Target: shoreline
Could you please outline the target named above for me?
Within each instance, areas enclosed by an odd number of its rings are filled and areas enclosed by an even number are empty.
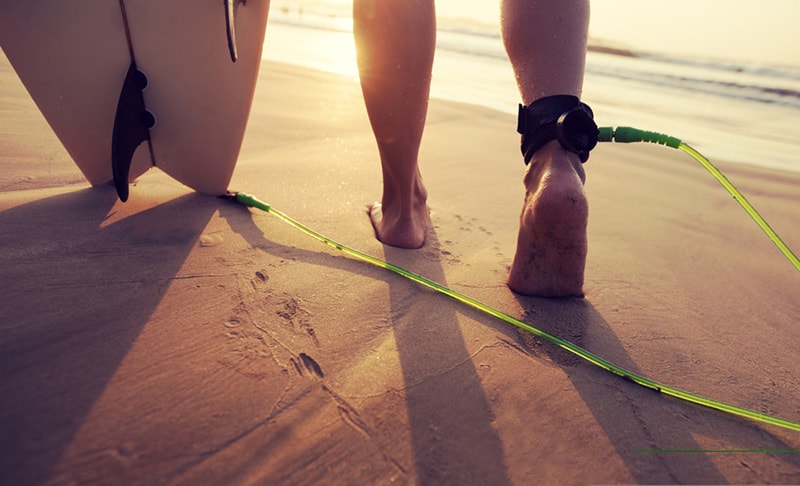
[[[641,63],[652,63],[647,57],[629,58],[591,52],[587,58],[587,68],[583,99],[593,107],[599,125],[625,125],[672,135],[685,140],[713,160],[726,160],[746,165],[767,166],[793,172],[800,172],[800,150],[796,142],[799,136],[794,122],[798,110],[777,104],[763,103],[715,95],[714,90],[719,89],[728,94],[729,85],[720,81],[718,72],[710,86],[701,81],[706,78],[692,79],[697,68],[687,66],[674,76],[688,75],[694,89],[681,89],[671,85],[670,76],[663,80],[667,85],[639,81],[648,79],[649,70],[642,70]],[[510,63],[506,59],[496,57],[497,52],[503,52],[499,39],[475,45],[476,52],[490,51],[495,54],[486,57],[447,48],[438,48],[434,64],[431,97],[459,102],[465,101],[515,115],[519,96]],[[263,58],[344,75],[358,82],[352,34],[327,31],[300,26],[273,22],[268,26]],[[460,46],[458,34],[443,34],[439,40],[446,45]],[[654,75],[664,74],[665,65],[654,68]]]

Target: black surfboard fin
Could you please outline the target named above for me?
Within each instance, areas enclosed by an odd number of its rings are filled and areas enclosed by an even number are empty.
[[[151,140],[149,130],[154,124],[154,117],[146,110],[142,91],[147,85],[147,79],[143,73],[138,70],[136,63],[132,62],[124,80],[116,112],[112,136],[112,148],[111,159],[114,184],[120,200],[124,203],[128,198],[129,192],[128,187],[130,168],[133,156],[136,149],[142,142]]]
[[[245,3],[245,0],[224,0],[226,27],[228,46],[232,62],[236,62],[238,59],[238,50],[236,40],[235,18],[236,4],[241,3]]]

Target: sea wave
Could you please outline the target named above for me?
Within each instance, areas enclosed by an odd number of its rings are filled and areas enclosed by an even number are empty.
[[[610,44],[600,39],[590,39],[586,70],[589,74],[729,98],[786,106],[800,109],[800,68],[791,66],[754,65],[714,59],[692,58],[667,54],[637,51],[626,47]],[[507,59],[499,33],[488,33],[469,28],[440,28],[438,34],[437,49],[460,54],[498,59]]]
[[[672,89],[752,102],[771,104],[800,109],[800,67],[789,65],[758,65],[727,60],[694,58],[667,53],[643,52],[628,47],[608,43],[601,39],[590,39],[586,70],[587,74]],[[437,49],[458,55],[471,56],[507,61],[500,34],[495,26],[462,19],[445,19],[439,22],[437,36]],[[348,11],[343,9],[336,10],[307,8],[303,10],[283,8],[273,15],[269,21],[297,27],[337,32],[352,32],[352,19]]]

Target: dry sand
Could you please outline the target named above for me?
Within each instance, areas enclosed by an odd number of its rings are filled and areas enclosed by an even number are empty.
[[[139,179],[127,204],[117,203],[112,187],[89,188],[3,58],[0,69],[0,480],[3,484],[72,483],[131,484],[412,484],[800,483],[800,453],[764,451],[800,449],[800,434],[703,409],[638,387],[446,298],[320,244],[271,216],[192,192],[155,170]],[[424,249],[410,252],[382,246],[373,236],[364,207],[380,195],[380,169],[358,87],[352,80],[278,64],[264,64],[248,131],[231,189],[251,192],[330,237],[440,281],[655,380],[800,422],[800,276],[722,188],[685,154],[654,146],[600,145],[587,165],[591,210],[586,299],[546,300],[516,296],[503,284],[513,252],[522,193],[522,168],[512,116],[472,106],[432,100],[422,156],[435,226]],[[794,249],[800,249],[800,176],[717,162]],[[761,450],[757,452],[642,452],[650,450]]]

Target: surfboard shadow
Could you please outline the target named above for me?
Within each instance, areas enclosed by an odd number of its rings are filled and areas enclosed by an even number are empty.
[[[0,394],[4,398],[0,416],[0,474],[8,484],[36,484],[49,480],[57,464],[165,294],[170,279],[176,275],[218,205],[215,200],[192,193],[109,224],[104,223],[117,198],[111,187],[105,186],[49,197],[0,212],[0,245],[5,249],[0,256],[0,305],[4,315],[0,322]]]

